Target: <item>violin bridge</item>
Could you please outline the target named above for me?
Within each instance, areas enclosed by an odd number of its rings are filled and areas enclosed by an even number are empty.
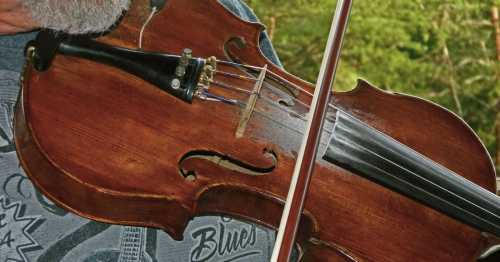
[[[235,133],[236,138],[241,138],[244,134],[247,124],[253,112],[263,84],[267,70],[267,63],[261,70],[247,103],[241,114],[240,120]]]

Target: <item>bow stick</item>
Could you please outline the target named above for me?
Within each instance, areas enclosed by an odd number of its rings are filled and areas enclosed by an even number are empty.
[[[303,139],[294,170],[289,191],[282,216],[271,260],[273,262],[288,262],[293,248],[300,219],[311,176],[314,168],[316,156],[326,113],[329,105],[331,91],[333,86],[343,40],[347,25],[352,4],[352,0],[339,0],[332,23],[316,86],[307,124],[306,133]]]

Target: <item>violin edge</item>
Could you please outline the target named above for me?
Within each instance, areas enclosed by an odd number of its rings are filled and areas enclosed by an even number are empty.
[[[450,120],[460,125],[463,131],[467,132],[475,141],[478,147],[480,147],[484,155],[488,156],[488,165],[489,169],[486,175],[489,176],[491,187],[484,187],[489,191],[497,195],[496,172],[493,160],[486,147],[478,135],[470,125],[460,116],[451,110],[435,102],[409,94],[384,90],[379,88],[372,84],[367,80],[360,77],[357,81],[356,85],[352,90],[335,92],[334,93],[332,98],[334,102],[338,95],[341,101],[343,99],[355,96],[364,96],[377,94],[394,98],[395,99],[402,99],[416,103],[422,103],[432,108],[437,112],[441,112],[443,115],[448,116]]]

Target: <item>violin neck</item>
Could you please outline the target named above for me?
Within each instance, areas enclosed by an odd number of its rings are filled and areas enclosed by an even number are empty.
[[[473,227],[479,230],[500,236],[500,198],[496,195],[469,181],[383,133],[368,126],[357,119],[338,110],[337,119],[332,136],[326,152],[323,158],[328,161],[375,182],[385,187],[389,188]]]

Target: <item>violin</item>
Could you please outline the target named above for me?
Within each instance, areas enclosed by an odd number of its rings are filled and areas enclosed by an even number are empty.
[[[22,91],[15,115],[15,141],[21,164],[37,188],[58,205],[83,217],[109,223],[161,228],[175,239],[180,239],[187,224],[195,215],[224,214],[254,222],[272,228],[278,227],[312,98],[313,85],[290,74],[264,57],[259,48],[259,36],[264,26],[241,20],[214,0],[169,0],[152,18],[150,1],[138,0],[113,31],[94,40],[60,37],[43,33],[27,49],[27,58],[22,81]],[[298,229],[296,245],[300,254],[300,261],[473,261],[486,249],[497,243],[500,230],[500,202],[495,195],[495,171],[490,157],[478,137],[464,121],[440,106],[416,97],[382,91],[361,79],[356,88],[348,92],[334,92],[328,108],[309,190]]]

